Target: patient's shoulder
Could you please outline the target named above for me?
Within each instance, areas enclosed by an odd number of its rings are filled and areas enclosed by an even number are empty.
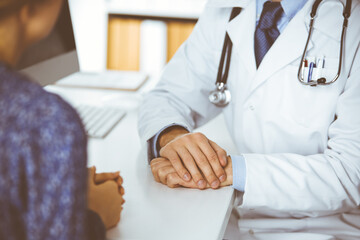
[[[52,93],[47,92],[38,84],[30,80],[25,76],[8,69],[2,69],[0,72],[0,114],[2,117],[0,121],[0,128],[10,131],[16,131],[20,133],[31,132],[35,134],[48,134],[75,135],[85,135],[81,121],[75,110],[65,101],[60,97]]]

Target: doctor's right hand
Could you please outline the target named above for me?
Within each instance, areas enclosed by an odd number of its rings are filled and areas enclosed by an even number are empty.
[[[152,173],[154,177],[155,181],[166,185],[171,188],[183,187],[188,188],[198,189],[197,184],[192,180],[188,182],[185,181],[181,178],[179,176],[169,160],[165,158],[160,157],[152,160],[150,164]],[[222,182],[220,186],[221,187],[229,186],[233,184],[232,165],[232,161],[230,156],[228,156],[228,163],[225,169],[226,174],[227,172],[227,177],[226,181]],[[210,188],[210,184],[207,184],[206,188]]]
[[[185,129],[176,125],[166,130],[159,136],[160,156],[169,160],[178,174],[180,176],[187,182],[194,181],[200,189],[206,188],[208,182],[213,189],[218,188],[222,182],[226,181],[226,174],[224,168],[227,164],[227,155],[226,151],[210,140],[202,133],[190,133]]]

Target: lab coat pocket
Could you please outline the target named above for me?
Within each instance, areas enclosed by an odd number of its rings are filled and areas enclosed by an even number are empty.
[[[284,110],[283,110],[289,120],[303,127],[314,129],[318,129],[323,127],[333,120],[336,106],[337,100],[342,88],[340,83],[341,81],[325,86],[318,86],[314,87],[301,84],[297,79],[298,66],[290,65],[286,75],[286,81],[287,89],[285,93],[286,101],[283,105]],[[314,71],[313,74],[317,75],[317,79],[322,77],[323,77],[330,81],[334,78],[337,72],[337,63],[336,59],[327,60],[327,64],[320,72]],[[316,79],[314,76],[312,80]]]
[[[307,66],[302,68],[300,73],[301,77],[305,82],[316,81],[322,78],[326,79],[326,82],[331,82],[335,77],[337,75],[339,60],[338,58],[330,58],[320,59],[313,57],[309,57],[306,59],[317,59],[312,61],[315,62],[313,63],[317,62],[317,64],[310,64],[311,60],[307,61]]]
[[[325,58],[324,64],[323,68],[319,67],[317,67],[317,74],[318,78],[322,78],[322,77],[326,79],[326,82],[330,82],[334,79],[337,74],[339,62],[339,58]]]

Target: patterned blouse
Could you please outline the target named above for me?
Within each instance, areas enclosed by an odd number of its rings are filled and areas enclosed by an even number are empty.
[[[41,240],[54,239],[58,240],[83,239],[104,239],[105,231],[103,224],[97,214],[87,211],[87,179],[86,161],[87,157],[87,139],[81,121],[73,108],[58,96],[47,92],[37,84],[0,63],[0,239],[15,240]]]

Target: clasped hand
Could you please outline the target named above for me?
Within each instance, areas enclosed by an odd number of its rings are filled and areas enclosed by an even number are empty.
[[[231,158],[227,156],[226,151],[210,140],[206,136],[201,133],[190,133],[182,127],[173,127],[161,135],[159,139],[160,151],[160,158],[153,159],[150,164],[153,175],[156,181],[166,185],[172,188],[180,186],[185,187],[203,189],[210,187],[214,189],[232,184],[232,165]]]
[[[115,226],[120,220],[120,214],[122,210],[122,205],[125,201],[123,197],[125,192],[122,186],[123,180],[119,173],[120,172],[108,173],[104,173],[96,174],[96,167],[88,168],[88,208],[98,213],[104,224],[107,229]]]

